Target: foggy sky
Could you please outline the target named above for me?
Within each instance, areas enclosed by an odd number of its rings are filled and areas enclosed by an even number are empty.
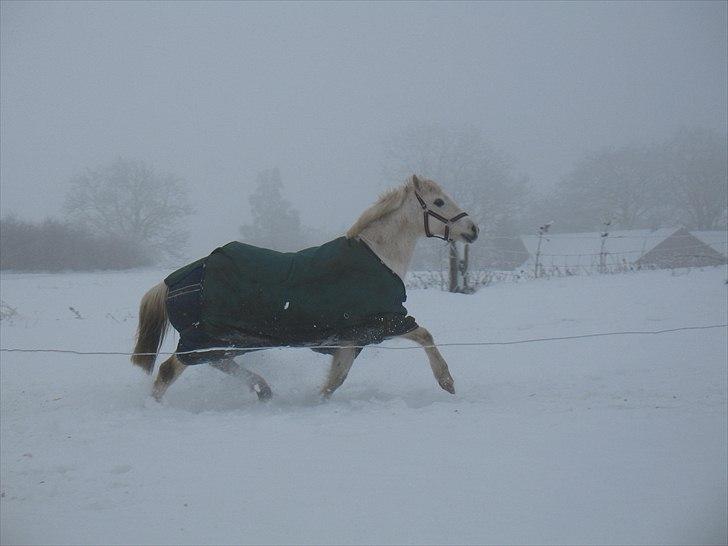
[[[258,170],[279,166],[288,197],[306,224],[343,230],[380,190],[399,182],[382,178],[383,147],[389,133],[415,123],[466,124],[482,128],[491,141],[510,156],[537,189],[552,186],[586,150],[665,138],[683,124],[727,131],[726,3],[345,3],[53,3],[2,2],[0,46],[0,211],[31,219],[60,214],[69,178],[83,169],[110,162],[118,156],[142,159],[187,180],[197,212],[192,221],[191,255],[208,253],[212,247],[237,237],[238,226],[250,220],[247,198]]]

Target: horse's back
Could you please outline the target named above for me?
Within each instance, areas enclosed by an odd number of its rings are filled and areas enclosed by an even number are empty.
[[[277,324],[289,322],[314,322],[346,298],[344,291],[356,290],[356,286],[347,286],[347,279],[356,285],[357,273],[372,266],[369,256],[363,256],[360,244],[342,237],[321,245],[296,252],[285,253],[236,242],[230,243],[214,251],[207,259],[205,275],[206,300],[216,309],[229,311],[245,309],[247,313],[266,318]]]
[[[245,278],[257,282],[272,285],[285,283],[296,261],[298,253],[290,252],[281,252],[238,242],[231,242],[215,250],[209,258],[214,261],[219,262],[218,267],[232,269],[241,278]]]
[[[319,285],[334,281],[345,275],[360,271],[368,272],[372,271],[372,252],[360,242],[341,237],[318,246],[308,248],[295,252],[281,252],[238,242],[231,242],[215,250],[208,258],[208,274],[228,274],[234,274],[237,284],[249,284],[265,286],[268,290],[285,289],[295,289]]]

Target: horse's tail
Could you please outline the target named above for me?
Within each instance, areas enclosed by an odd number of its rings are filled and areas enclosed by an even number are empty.
[[[148,374],[152,372],[157,354],[164,339],[166,331],[169,325],[165,302],[168,288],[165,283],[161,282],[148,291],[143,297],[140,304],[139,320],[134,351],[131,359],[132,363],[144,369]]]

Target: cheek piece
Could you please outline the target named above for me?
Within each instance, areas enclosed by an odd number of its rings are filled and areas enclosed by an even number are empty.
[[[428,238],[438,238],[449,242],[452,240],[449,238],[450,230],[450,226],[464,217],[468,216],[467,212],[463,212],[449,219],[448,219],[430,209],[420,195],[415,191],[415,195],[419,203],[423,210],[423,216],[425,232]],[[444,237],[433,234],[430,229],[429,222],[430,215],[445,225]]]

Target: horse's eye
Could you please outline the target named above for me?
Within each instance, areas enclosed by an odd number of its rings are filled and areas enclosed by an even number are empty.
[[[441,207],[444,205],[444,201],[441,199],[439,198],[434,201],[434,205],[438,206],[436,207]]]

